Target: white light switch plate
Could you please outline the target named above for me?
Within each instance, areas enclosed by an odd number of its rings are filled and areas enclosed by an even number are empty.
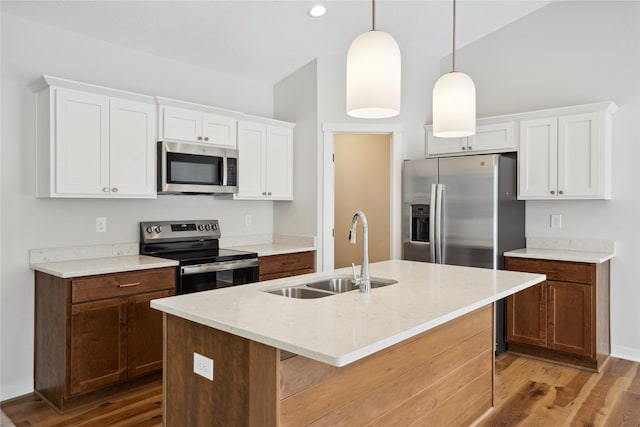
[[[194,353],[194,373],[213,381],[214,369],[214,363],[213,359],[211,359],[195,352]]]
[[[560,214],[551,214],[551,228],[561,228],[562,226],[562,215]]]

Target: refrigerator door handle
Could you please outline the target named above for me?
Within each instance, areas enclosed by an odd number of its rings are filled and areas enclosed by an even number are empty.
[[[429,261],[435,263],[436,261],[436,240],[435,235],[436,201],[436,184],[431,184],[431,192],[429,214],[430,255]]]
[[[442,249],[442,202],[444,190],[444,184],[437,184],[436,195],[435,222],[435,242],[436,240],[435,248],[435,263],[442,264],[443,262]]]

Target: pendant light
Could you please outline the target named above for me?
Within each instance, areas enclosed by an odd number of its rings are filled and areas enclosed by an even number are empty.
[[[352,43],[348,51],[347,58],[346,101],[348,116],[363,118],[386,118],[398,115],[400,111],[401,85],[401,56],[399,47],[393,37],[387,33],[375,29],[375,0],[372,0],[372,30],[358,36]]]
[[[453,39],[452,62],[452,71],[440,77],[433,88],[433,134],[437,137],[463,137],[475,134],[476,116],[476,106],[475,85],[467,74],[455,71],[455,46],[456,24],[456,0],[453,0]]]

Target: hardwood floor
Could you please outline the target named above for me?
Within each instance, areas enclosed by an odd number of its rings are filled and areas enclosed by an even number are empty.
[[[496,359],[495,398],[495,409],[477,425],[484,427],[505,426],[640,426],[640,364],[620,359],[611,358],[608,364],[600,374],[593,373],[579,369],[562,366],[524,357],[515,356],[507,353]]]
[[[640,363],[612,358],[602,373],[598,374],[505,353],[496,360],[496,408],[477,425],[482,427],[495,426],[577,426],[640,426]],[[99,405],[80,409],[60,415],[35,395],[31,395],[3,402],[2,409],[18,427],[29,426],[47,427],[64,426],[162,426],[162,396],[161,383],[157,382],[133,392],[119,396]]]
[[[160,380],[125,394],[120,395],[100,404],[77,409],[61,415],[41,399],[33,394],[1,403],[2,409],[17,427],[38,426],[36,427],[98,426],[139,427],[162,426],[162,384]]]

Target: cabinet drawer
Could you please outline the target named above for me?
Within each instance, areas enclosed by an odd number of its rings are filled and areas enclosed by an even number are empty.
[[[514,271],[528,272],[542,274],[546,274],[548,280],[552,280],[578,283],[593,284],[595,281],[595,269],[594,264],[561,261],[557,261],[530,259],[506,257],[506,269]]]
[[[309,251],[307,252],[303,252],[279,255],[260,257],[259,262],[259,274],[262,276],[275,273],[308,269],[314,269],[314,251]]]
[[[175,268],[164,268],[158,269],[103,275],[75,279],[71,279],[72,303],[77,303],[108,298],[123,296],[166,289],[175,289]]]

